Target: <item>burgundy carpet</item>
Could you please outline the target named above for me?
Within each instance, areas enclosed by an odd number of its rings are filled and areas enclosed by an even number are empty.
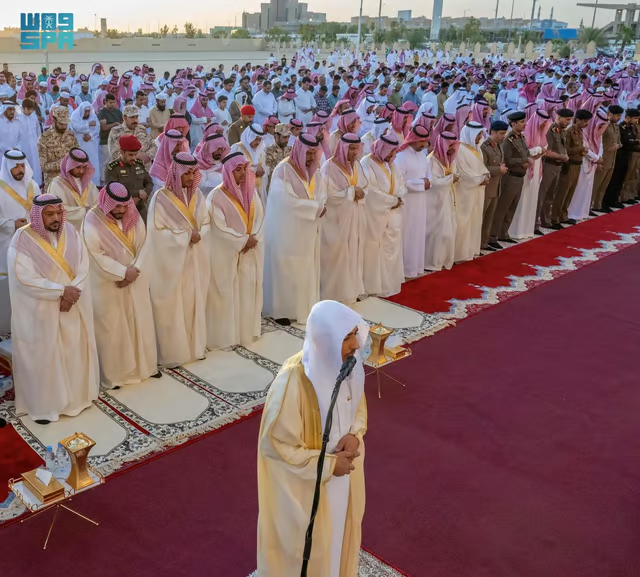
[[[409,384],[406,390],[391,382],[384,384],[382,400],[377,399],[373,383],[369,383],[369,426],[366,467],[368,499],[363,545],[415,577],[638,577],[640,573],[640,393],[637,364],[640,335],[640,245],[505,302],[414,346],[414,356],[389,371]],[[255,567],[256,480],[256,438],[260,419],[254,418],[137,468],[74,500],[77,509],[103,522],[98,529],[63,511],[47,552],[38,550],[49,523],[43,516],[0,530],[0,576],[23,577],[32,575],[112,577],[244,577]]]

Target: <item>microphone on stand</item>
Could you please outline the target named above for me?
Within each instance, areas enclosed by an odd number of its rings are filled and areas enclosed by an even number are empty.
[[[317,475],[309,524],[305,536],[305,543],[301,573],[301,577],[306,577],[312,546],[312,541],[315,519],[319,505],[320,489],[325,455],[332,425],[333,412],[339,391],[342,383],[351,373],[357,362],[355,356],[349,356],[343,363],[341,367],[333,390],[324,428],[321,451],[319,456],[317,470]]]

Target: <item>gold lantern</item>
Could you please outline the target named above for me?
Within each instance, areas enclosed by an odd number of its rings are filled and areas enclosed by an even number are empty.
[[[385,327],[381,324],[377,324],[370,328],[371,346],[371,351],[369,356],[366,360],[366,363],[371,366],[378,367],[389,362],[389,360],[385,353],[385,343],[388,338],[393,332],[392,330]]]
[[[93,440],[83,433],[76,433],[68,437],[59,442],[67,451],[71,461],[71,471],[66,481],[68,485],[72,487],[76,491],[93,484],[95,481],[90,474],[87,465],[87,460],[89,452],[96,444]]]

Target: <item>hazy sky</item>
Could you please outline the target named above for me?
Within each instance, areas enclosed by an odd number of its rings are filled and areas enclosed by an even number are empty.
[[[160,26],[166,24],[171,28],[175,23],[181,28],[188,20],[205,30],[216,25],[241,25],[241,11],[259,11],[260,2],[256,0],[238,0],[231,2],[200,3],[196,2],[177,2],[173,0],[156,0],[152,3],[142,2],[135,3],[128,0],[113,0],[94,4],[99,10],[97,18],[106,17],[109,28],[134,31],[138,29],[157,31]],[[542,0],[542,17],[549,17],[551,6],[555,7],[553,18],[568,22],[571,27],[577,27],[583,17],[586,27],[591,24],[593,9],[576,7],[574,0]],[[76,26],[94,28],[94,11],[85,9],[89,2],[70,1],[60,2],[33,0],[29,3],[29,12],[50,12],[53,4],[58,12],[74,12]],[[326,12],[329,21],[348,21],[350,17],[358,15],[359,3],[355,0],[309,0],[309,10]],[[495,10],[494,0],[488,3],[469,0],[445,0],[443,16],[461,16],[468,7],[467,15],[492,17]],[[411,9],[414,16],[431,16],[433,3],[429,0],[425,2],[417,0],[383,0],[382,15],[396,16],[399,9]],[[0,13],[0,27],[19,26],[21,9],[16,2],[6,2]],[[532,3],[528,1],[514,0],[514,17],[530,17]],[[378,12],[379,0],[364,0],[363,14],[375,16]],[[602,26],[613,19],[613,11],[599,10],[596,24]],[[498,16],[511,17],[511,0],[500,0]]]

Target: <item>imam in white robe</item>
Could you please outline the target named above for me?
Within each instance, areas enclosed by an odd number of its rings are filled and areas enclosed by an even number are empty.
[[[405,193],[401,177],[393,163],[381,163],[371,156],[365,156],[361,164],[368,182],[367,196],[365,204],[366,220],[366,236],[364,248],[364,288],[366,294],[387,297],[399,293],[404,279],[402,236],[402,209],[396,205]]]
[[[305,184],[289,162],[280,162],[274,170],[266,208],[264,228],[265,257],[264,280],[264,314],[276,318],[296,319],[300,323],[304,324],[313,305],[320,300],[320,216],[325,205],[324,189],[319,170],[309,186]],[[305,197],[298,195],[295,190],[305,190]]]
[[[26,413],[33,420],[57,421],[60,415],[75,416],[91,405],[99,394],[99,371],[96,347],[90,285],[88,281],[89,257],[81,237],[70,223],[65,223],[64,231],[58,242],[56,233],[49,233],[51,243],[47,242],[28,226],[20,229],[13,238],[8,253],[9,281],[13,311],[12,322],[12,358],[17,414]],[[60,312],[60,300],[66,286],[74,286],[83,292],[68,312]]]
[[[334,300],[348,304],[356,302],[357,298],[364,293],[363,271],[364,261],[364,247],[366,235],[366,219],[365,206],[367,190],[367,180],[361,165],[357,159],[352,166],[352,173],[348,174],[333,160],[327,160],[321,168],[322,181],[326,192],[326,204],[327,212],[321,224],[321,258],[320,295],[322,300]],[[357,186],[365,192],[365,198],[357,200],[354,193]]]
[[[261,335],[261,315],[263,304],[263,277],[264,257],[263,230],[264,210],[259,195],[254,195],[248,216],[238,201],[219,185],[208,197],[206,203],[211,220],[211,227],[209,235],[211,272],[207,301],[207,345],[210,350],[218,349],[240,344],[245,346],[253,343]],[[242,251],[250,235],[254,235],[258,244],[243,255]]]
[[[172,367],[206,357],[206,325],[205,308],[210,275],[209,250],[209,238],[210,219],[202,192],[197,188],[188,206],[167,189],[163,187],[153,195],[148,209],[147,226],[148,237],[142,262],[144,267],[149,257],[150,290],[158,350],[159,365]],[[191,234],[193,230],[198,230],[202,239],[197,243],[191,244]]]
[[[140,218],[126,236],[122,228],[122,221],[108,220],[99,208],[95,207],[88,213],[83,226],[83,235],[91,257],[91,281],[96,339],[101,371],[101,380],[107,388],[140,382],[157,372],[157,355],[154,325],[149,290],[149,272],[137,261],[147,237],[144,221]],[[134,282],[123,288],[117,288],[116,282],[123,280],[128,267],[137,267],[140,273]]]

